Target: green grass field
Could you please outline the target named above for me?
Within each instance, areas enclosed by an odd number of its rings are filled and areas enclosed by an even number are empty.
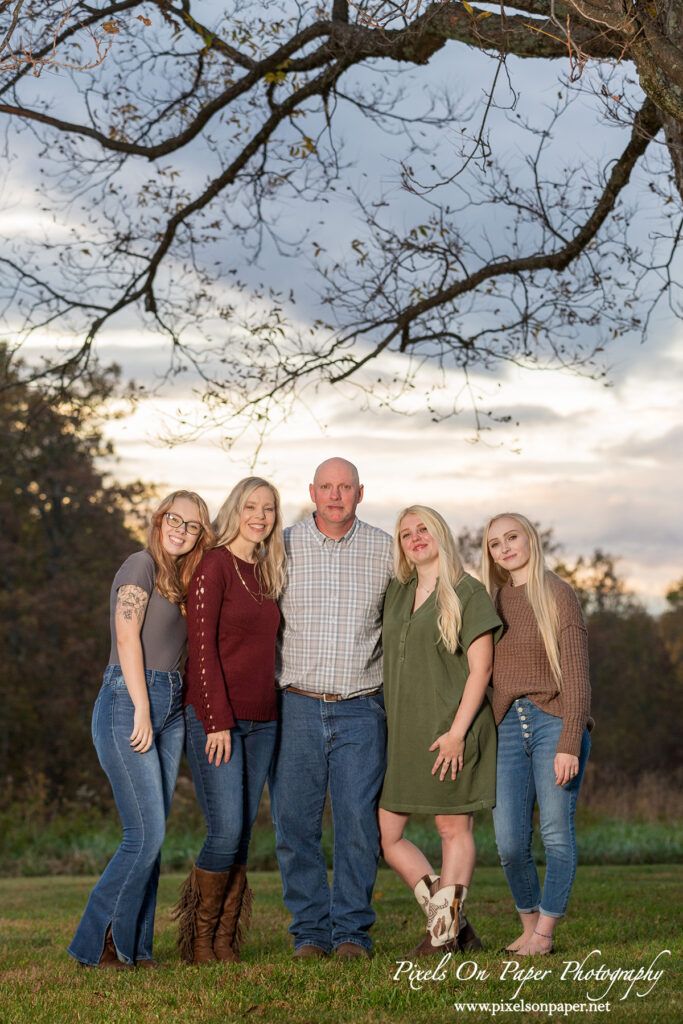
[[[282,903],[279,876],[274,871],[250,875],[256,898],[253,926],[244,949],[242,964],[191,968],[178,963],[169,913],[181,876],[162,875],[157,916],[156,956],[169,964],[167,970],[116,973],[81,969],[64,953],[93,882],[92,877],[0,878],[1,933],[0,1014],[1,1024],[97,1024],[144,1024],[148,1022],[222,1024],[243,1021],[301,1024],[405,1022],[409,1024],[449,1024],[453,1021],[551,1022],[596,1020],[650,1024],[677,1024],[683,1017],[679,994],[681,975],[679,914],[681,869],[671,865],[580,867],[567,920],[558,927],[556,955],[519,964],[518,971],[550,972],[520,983],[506,962],[515,958],[496,951],[516,934],[514,913],[500,869],[478,868],[468,906],[469,915],[485,942],[485,950],[470,956],[457,955],[443,966],[441,980],[422,980],[422,988],[411,988],[407,968],[394,978],[406,953],[420,937],[423,923],[412,897],[390,871],[380,871],[375,894],[377,922],[373,930],[376,954],[371,962],[293,962],[287,912]],[[653,981],[635,982],[622,978],[611,982],[577,977],[566,963],[588,958],[582,970],[646,971],[658,956],[652,971],[664,972],[648,993]],[[546,1010],[544,1004],[589,1005],[588,995],[610,1010]],[[522,999],[532,1008],[518,1009]]]
[[[83,815],[59,815],[48,821],[28,821],[15,810],[10,814],[0,814],[0,876],[92,875],[101,873],[120,841],[121,827],[116,813]],[[595,816],[580,806],[577,818],[577,846],[580,864],[659,864],[680,863],[683,859],[683,827],[681,822],[627,820]],[[190,813],[183,814],[181,806],[172,810],[163,851],[164,870],[187,872],[204,840],[205,827],[192,803]],[[264,809],[252,834],[250,849],[250,862],[255,870],[277,870],[274,835],[269,813]],[[499,863],[490,811],[475,814],[475,832],[478,862],[481,866],[497,867]],[[438,862],[441,856],[440,841],[431,819],[425,815],[414,815],[405,832],[433,862]],[[333,836],[331,824],[326,824],[323,833],[323,846],[330,868],[332,864]],[[538,863],[544,863],[544,851],[536,828],[534,836],[533,851]]]

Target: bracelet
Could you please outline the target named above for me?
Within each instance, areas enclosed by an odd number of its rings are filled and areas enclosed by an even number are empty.
[[[534,930],[534,934],[547,939],[552,939],[553,937],[552,933],[550,934],[541,933],[536,930]]]

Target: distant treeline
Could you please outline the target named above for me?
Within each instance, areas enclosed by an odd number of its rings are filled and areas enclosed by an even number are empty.
[[[56,807],[86,791],[93,801],[109,801],[108,784],[97,762],[90,736],[90,715],[109,650],[108,605],[111,579],[124,558],[140,544],[140,508],[149,501],[149,491],[141,484],[125,488],[105,481],[95,462],[107,453],[100,429],[103,402],[110,396],[116,379],[113,373],[85,375],[68,393],[24,384],[20,379],[21,367],[9,367],[5,351],[0,346],[0,420],[3,442],[0,451],[0,762],[0,806],[20,800],[22,792],[40,778],[46,799]],[[597,551],[591,559],[556,567],[578,590],[588,619],[595,728],[592,757],[593,785],[612,784],[617,777],[636,778],[646,772],[670,776],[676,770],[683,696],[683,597],[680,586],[669,593],[670,610],[656,619],[625,593],[610,556]],[[466,561],[473,561],[478,537],[465,530],[460,539]]]

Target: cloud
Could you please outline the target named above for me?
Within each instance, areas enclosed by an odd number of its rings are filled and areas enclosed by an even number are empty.
[[[683,490],[680,457],[683,426],[680,397],[682,327],[662,305],[652,321],[646,346],[636,333],[613,341],[606,350],[613,388],[577,375],[524,370],[513,364],[500,364],[494,373],[473,373],[472,386],[481,407],[512,418],[473,443],[474,416],[467,408],[461,416],[433,423],[421,387],[436,387],[441,377],[435,366],[423,366],[414,393],[402,401],[410,416],[395,415],[382,408],[363,411],[363,398],[352,387],[308,389],[307,400],[267,437],[259,455],[258,468],[281,488],[286,516],[292,519],[307,502],[307,488],[314,466],[329,455],[343,454],[358,464],[367,489],[361,515],[391,531],[397,510],[415,499],[437,506],[456,529],[481,526],[493,512],[515,507],[553,528],[569,559],[599,547],[624,557],[619,566],[639,591],[651,598],[682,573],[677,563]],[[219,445],[227,428],[169,450],[156,440],[180,407],[195,409],[195,378],[185,373],[163,383],[170,350],[168,342],[147,331],[137,313],[126,312],[100,340],[101,362],[120,362],[124,376],[160,393],[142,401],[136,413],[107,427],[122,458],[115,470],[125,479],[136,477],[199,490],[216,510],[233,484],[250,470],[255,438],[248,433],[229,454]],[[397,186],[406,143],[403,128],[392,137],[378,134],[354,107],[340,111],[339,135],[344,137],[343,159],[357,162],[349,178],[366,199],[375,197],[375,186],[385,186],[394,227],[414,225],[423,205]],[[247,264],[248,254],[222,240],[211,254],[225,266],[239,266],[241,278],[253,282],[264,279],[287,293],[294,281],[301,292],[296,310],[303,324],[319,307],[308,281],[314,280],[307,250],[297,261],[282,259],[266,241],[259,266]],[[477,129],[462,107],[484,96],[496,64],[487,57],[457,44],[445,48],[430,61],[430,79],[435,90],[463,83],[456,131]],[[585,108],[578,104],[570,112],[571,127],[558,134],[546,172],[551,174],[568,159],[585,159],[587,176],[598,159],[617,153],[628,131],[585,122]],[[339,181],[313,213],[311,232],[331,261],[348,254],[350,241],[365,230],[344,182]],[[558,87],[555,66],[509,59],[523,94],[538,99],[532,117],[540,127]],[[22,151],[27,173],[12,193],[9,175],[6,196],[12,230],[45,230],[45,216],[32,229],[25,217],[36,208],[37,164],[31,156],[35,141]],[[524,157],[512,149],[518,132],[502,95],[497,97],[488,127],[494,154],[514,173]],[[409,85],[394,111],[414,115],[417,103],[426,103],[423,71],[399,76]],[[413,154],[424,170],[433,161],[449,167],[455,161],[456,136],[443,130],[439,135],[439,153]],[[643,192],[633,239],[644,243],[657,222]],[[458,396],[463,382],[459,371],[447,371],[444,392],[436,399],[444,408]],[[406,358],[393,356],[373,365],[363,380],[379,375],[389,380]],[[301,206],[291,203],[282,205],[282,230],[300,228]],[[347,75],[368,90],[382,78],[379,66]],[[208,168],[199,159],[184,168],[194,189]],[[478,222],[481,206],[462,210],[463,224]],[[74,226],[65,213],[59,231]],[[359,395],[354,402],[341,395]]]
[[[660,435],[652,438],[644,439],[636,434],[632,434],[620,444],[608,449],[615,456],[623,458],[635,465],[641,460],[653,461],[658,465],[680,465],[683,448],[683,424],[679,424]]]

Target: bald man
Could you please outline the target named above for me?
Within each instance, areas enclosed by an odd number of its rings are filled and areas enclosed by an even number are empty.
[[[270,781],[271,800],[285,903],[293,915],[294,956],[300,959],[334,956],[344,959],[370,956],[372,944],[369,932],[376,916],[370,905],[379,855],[377,804],[386,764],[386,720],[382,696],[381,624],[384,594],[393,572],[390,535],[357,519],[356,510],[364,495],[356,466],[342,458],[332,458],[318,466],[309,492],[316,509],[311,516],[285,530],[288,575],[280,603],[283,623],[277,674],[281,697],[281,731]],[[333,885],[330,891],[321,840],[323,807],[329,789],[334,833]]]

